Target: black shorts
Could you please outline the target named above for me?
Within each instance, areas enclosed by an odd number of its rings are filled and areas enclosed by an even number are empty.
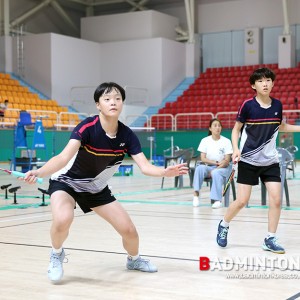
[[[111,190],[110,190],[107,185],[101,192],[93,194],[94,193],[82,192],[78,192],[74,191],[71,187],[64,183],[54,180],[49,180],[50,183],[48,191],[50,195],[56,191],[64,191],[70,195],[80,207],[84,213],[87,213],[93,210],[90,208],[92,208],[107,204],[112,202],[116,200],[116,199],[112,194]]]
[[[256,166],[240,161],[238,164],[238,171],[237,182],[242,184],[253,185],[257,185],[259,184],[259,177],[263,183],[268,182],[281,182],[280,171],[279,163],[277,163],[267,166]]]

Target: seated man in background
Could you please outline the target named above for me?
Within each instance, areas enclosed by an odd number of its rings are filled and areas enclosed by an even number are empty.
[[[202,186],[204,179],[208,177],[212,177],[212,184],[210,193],[210,197],[212,205],[212,208],[218,208],[222,207],[222,189],[224,181],[229,175],[231,170],[230,163],[231,159],[231,155],[233,152],[231,141],[227,138],[221,136],[222,126],[221,121],[215,118],[210,121],[208,136],[202,139],[197,150],[201,152],[200,156],[202,163],[196,167],[193,182],[194,193],[193,202],[193,206],[199,206],[200,203],[199,198],[199,192]]]

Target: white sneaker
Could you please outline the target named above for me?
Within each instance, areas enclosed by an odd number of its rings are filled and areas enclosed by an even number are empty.
[[[151,273],[156,272],[158,271],[157,267],[154,265],[148,260],[142,259],[140,256],[138,259],[134,260],[127,258],[127,269],[132,270],[138,270],[143,272],[147,272]]]
[[[194,207],[198,207],[200,204],[199,197],[197,196],[193,196],[193,205]]]
[[[50,263],[48,269],[48,278],[54,283],[58,283],[62,278],[64,273],[63,268],[63,264],[65,257],[65,255],[64,248],[60,254],[58,254],[53,252],[53,250],[51,251],[50,258]]]
[[[223,206],[221,201],[216,201],[212,204],[212,208],[215,209],[221,208]]]

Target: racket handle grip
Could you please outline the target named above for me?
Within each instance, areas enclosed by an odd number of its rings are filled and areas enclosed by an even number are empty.
[[[12,171],[11,174],[16,177],[23,177],[24,179],[25,175],[25,174],[21,172],[16,171]],[[43,184],[43,178],[37,178],[37,182],[41,184],[42,182]]]

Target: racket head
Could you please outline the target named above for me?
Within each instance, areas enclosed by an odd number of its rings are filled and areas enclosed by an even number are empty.
[[[11,171],[6,169],[0,168],[0,171],[3,171],[9,174],[11,174]]]

